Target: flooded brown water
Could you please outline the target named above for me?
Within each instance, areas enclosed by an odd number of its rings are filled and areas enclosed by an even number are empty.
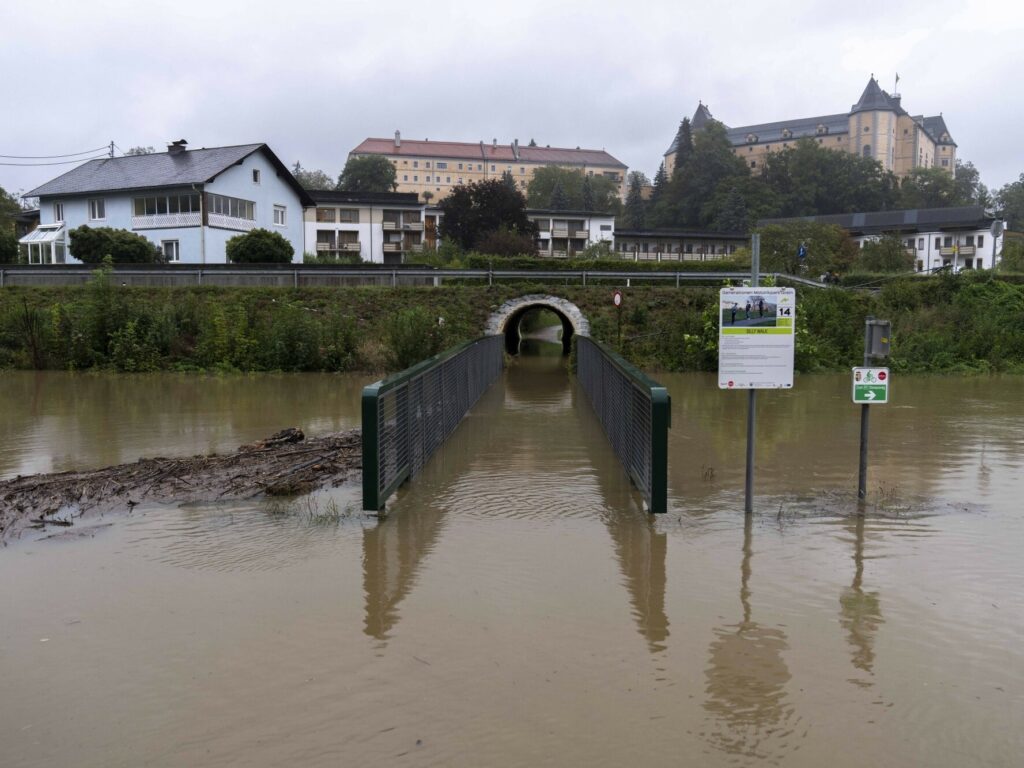
[[[289,508],[256,503],[142,509],[97,521],[82,537],[14,541],[0,552],[0,758],[1,766],[553,765],[1011,766],[1022,763],[1024,709],[1024,407],[1021,378],[895,378],[891,404],[873,410],[869,516],[853,517],[859,411],[850,402],[848,376],[800,377],[792,391],[760,395],[756,515],[745,520],[742,511],[745,396],[719,392],[711,375],[661,375],[673,395],[669,515],[647,517],[558,356],[518,359],[421,475],[398,493],[382,521],[361,515],[357,488],[301,499]],[[226,378],[0,374],[0,475],[91,466],[156,454],[189,454],[231,447],[292,424],[314,433],[357,425],[359,377],[306,375]]]

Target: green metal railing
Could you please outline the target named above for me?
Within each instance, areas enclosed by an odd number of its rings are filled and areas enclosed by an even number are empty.
[[[379,511],[398,486],[418,472],[432,455],[454,431],[464,416],[501,373],[504,363],[504,336],[487,336],[455,347],[364,388],[362,397],[363,510]]]
[[[588,398],[616,454],[635,485],[644,494],[650,513],[667,512],[667,437],[671,422],[670,397],[667,390],[599,342],[580,335],[576,340],[576,368],[577,378]]]

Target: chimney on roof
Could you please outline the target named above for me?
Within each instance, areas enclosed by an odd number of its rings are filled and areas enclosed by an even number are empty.
[[[394,144],[395,148],[401,148],[401,138],[400,131],[396,129],[394,136]]]
[[[517,137],[512,143],[512,150],[515,160],[518,161],[520,157],[519,154],[519,145]]]
[[[184,153],[187,147],[187,140],[181,139],[168,144],[167,149],[169,155],[178,155]]]
[[[495,137],[492,141],[492,146],[493,150],[497,150],[498,143],[496,138]]]

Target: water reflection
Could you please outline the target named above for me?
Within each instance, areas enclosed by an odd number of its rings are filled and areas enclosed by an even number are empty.
[[[598,514],[608,532],[630,600],[634,622],[652,654],[663,650],[670,631],[665,611],[667,534],[657,531],[653,518],[642,510],[641,500],[616,459],[584,396],[578,397],[568,375],[565,359],[560,355],[521,356],[512,362],[504,377],[484,395],[458,430],[415,479],[401,489],[378,525],[363,531],[363,575],[365,598],[365,634],[385,642],[391,637],[401,618],[400,604],[413,590],[426,558],[437,547],[450,512],[463,516],[546,519]],[[551,445],[551,432],[565,437],[562,446]]]
[[[873,650],[874,636],[883,620],[881,613],[879,592],[865,592],[862,587],[864,566],[865,516],[856,514],[848,527],[853,536],[855,572],[851,586],[843,590],[840,596],[840,623],[847,633],[847,638],[852,650],[852,663],[856,669],[873,676],[875,655]],[[870,680],[850,679],[854,684],[869,688],[873,684]]]
[[[710,743],[727,754],[779,762],[787,755],[799,748],[794,731],[800,721],[787,697],[785,688],[792,676],[782,654],[788,649],[786,634],[780,629],[759,625],[752,617],[750,578],[752,574],[752,515],[745,518],[741,566],[740,599],[743,615],[739,624],[714,629],[715,638],[710,645],[709,664],[705,671],[707,697],[703,706],[714,722],[706,735]]]

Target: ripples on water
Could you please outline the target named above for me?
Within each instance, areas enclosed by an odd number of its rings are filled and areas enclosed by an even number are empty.
[[[756,516],[742,516],[744,403],[703,376],[661,376],[673,395],[669,514],[647,516],[560,357],[518,358],[435,459],[395,496],[381,520],[361,515],[356,489],[339,489],[284,507],[255,502],[140,509],[88,542],[20,544],[0,554],[0,578],[11,587],[0,600],[0,674],[0,765],[137,764],[144,757],[175,764],[235,764],[644,765],[1011,765],[1024,748],[1016,721],[1024,703],[1024,576],[1020,567],[1023,421],[1016,380],[905,380],[895,390],[893,407],[873,412],[869,515],[856,516],[857,411],[849,402],[848,377],[801,378],[793,391],[760,397]],[[21,455],[9,443],[6,467],[37,463],[31,444]],[[304,405],[308,414],[358,412],[353,404]],[[270,421],[275,399],[251,398]]]

